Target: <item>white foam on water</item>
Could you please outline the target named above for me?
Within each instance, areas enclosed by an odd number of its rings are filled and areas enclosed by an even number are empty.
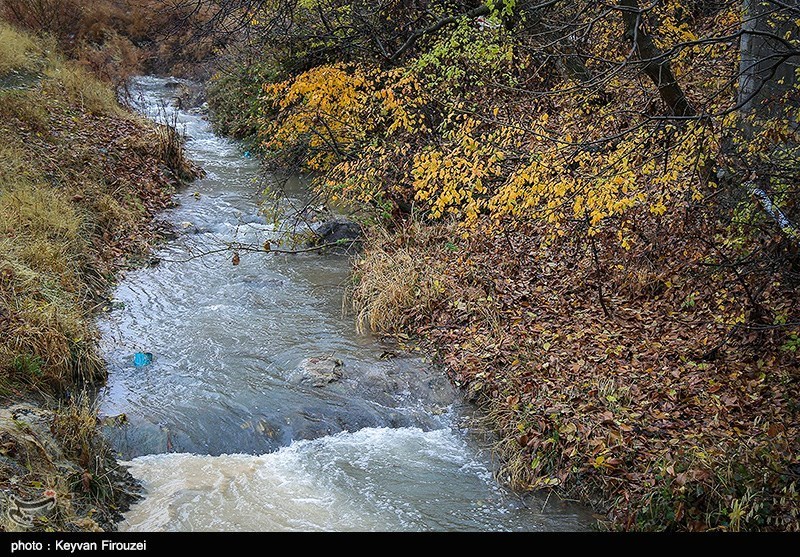
[[[206,456],[186,454],[164,454],[139,457],[128,463],[131,473],[143,482],[147,496],[127,513],[119,529],[131,531],[350,531],[497,530],[515,529],[514,512],[521,513],[518,528],[536,528],[524,509],[515,508],[495,484],[489,471],[470,456],[463,440],[449,430],[424,431],[416,428],[366,428],[354,433],[343,433],[310,441],[298,441],[271,454]]]

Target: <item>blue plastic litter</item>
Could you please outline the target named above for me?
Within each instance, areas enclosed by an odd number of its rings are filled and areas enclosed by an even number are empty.
[[[135,367],[141,367],[149,365],[152,361],[153,357],[152,353],[137,352],[134,356],[134,363],[133,361]]]
[[[244,153],[244,157],[247,158],[251,158],[251,153],[249,151],[245,151]]]

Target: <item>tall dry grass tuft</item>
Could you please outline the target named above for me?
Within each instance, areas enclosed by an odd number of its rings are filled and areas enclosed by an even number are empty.
[[[35,69],[37,58],[41,56],[41,49],[33,39],[15,30],[11,26],[0,20],[0,60],[0,76],[14,70],[30,70]]]
[[[67,456],[73,457],[83,468],[88,469],[92,464],[92,445],[95,440],[98,425],[97,410],[91,403],[88,395],[81,393],[68,402],[62,404],[55,413],[51,429],[55,435],[60,441]]]
[[[349,296],[356,314],[356,325],[360,332],[367,330],[388,334],[400,332],[407,327],[412,319],[427,315],[437,302],[445,298],[447,280],[437,254],[455,235],[454,227],[446,225],[425,225],[411,220],[400,233],[377,229],[372,231],[365,251],[355,263],[354,283]]]
[[[80,392],[68,401],[61,404],[54,413],[51,428],[52,434],[59,442],[66,457],[78,464],[79,469],[73,470],[66,478],[70,492],[80,494],[72,512],[89,510],[97,504],[102,509],[118,507],[121,498],[129,498],[130,494],[120,492],[119,480],[120,476],[112,450],[105,440],[99,433],[98,408],[90,395],[84,392]]]

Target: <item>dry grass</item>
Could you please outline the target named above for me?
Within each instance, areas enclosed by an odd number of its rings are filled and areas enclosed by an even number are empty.
[[[413,221],[401,232],[390,233],[382,229],[376,229],[371,232],[372,236],[367,243],[368,247],[355,264],[354,283],[350,297],[357,315],[356,320],[357,329],[362,332],[368,329],[374,332],[390,334],[401,331],[409,325],[409,320],[426,313],[435,302],[443,297],[446,290],[442,273],[437,269],[436,250],[441,249],[454,234],[453,230],[446,226],[424,226]],[[425,257],[425,252],[435,256],[430,258]]]
[[[39,101],[39,92],[35,90],[9,90],[0,92],[0,119],[7,122],[16,121],[19,131],[29,131],[35,133],[45,133],[49,130],[50,118],[45,108]],[[7,147],[11,148],[10,142],[15,142],[14,148],[22,151],[21,156],[19,153],[13,154],[14,160],[5,161],[0,167],[0,172],[11,172],[18,171],[24,168],[29,168],[29,164],[25,162],[27,157],[24,152],[24,148],[19,141],[19,137],[13,135],[4,139],[9,143]],[[16,165],[12,167],[14,161],[24,161],[22,166]],[[4,147],[0,147],[4,151],[8,150]]]
[[[26,162],[26,156],[22,145],[10,140],[7,140],[0,144],[0,161],[3,161],[0,165],[0,181],[4,184],[23,178],[29,167]],[[5,102],[8,97],[3,97],[3,101],[0,104],[0,111],[5,106]]]
[[[0,55],[0,76],[14,70],[32,70],[36,68],[37,64],[37,60],[41,55],[41,50],[38,44],[30,37],[13,29],[13,28],[4,22],[0,21]]]
[[[86,515],[92,516],[97,509],[104,509],[100,516],[96,517],[105,523],[118,517],[114,517],[130,500],[131,494],[128,490],[129,486],[122,475],[111,450],[104,438],[99,433],[98,411],[89,394],[81,393],[55,411],[51,426],[52,433],[67,458],[78,464],[79,468],[66,477],[66,482],[71,493],[78,494],[71,506],[71,516],[73,523],[76,516]]]
[[[6,325],[5,342],[0,343],[0,366],[3,362],[15,372],[16,379],[24,386],[50,389],[78,380],[93,380],[102,376],[102,364],[93,353],[88,339],[91,335],[85,315],[82,297],[81,259],[86,258],[89,247],[81,234],[82,221],[72,205],[56,192],[39,184],[26,182],[14,183],[4,179],[0,193],[0,312],[13,318]]]
[[[72,105],[80,107],[82,111],[86,111],[96,115],[109,115],[122,116],[124,113],[119,104],[113,91],[105,84],[100,81],[85,69],[76,63],[72,62],[66,62],[47,71],[46,92],[62,96]]]

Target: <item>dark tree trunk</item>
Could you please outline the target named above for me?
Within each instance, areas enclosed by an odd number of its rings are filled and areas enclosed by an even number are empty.
[[[643,71],[657,87],[660,96],[671,115],[680,117],[695,116],[696,112],[686,97],[670,67],[669,60],[656,46],[642,24],[643,13],[639,6],[638,0],[620,0],[619,4],[622,8],[623,19],[625,24],[625,36],[631,45],[636,54],[643,64]]]
[[[800,62],[797,55],[789,56],[787,45],[780,40],[796,28],[795,19],[800,16],[800,0],[782,0],[781,4],[787,7],[782,10],[776,10],[775,3],[767,0],[742,0],[742,34],[740,42],[740,61],[738,103],[743,114],[755,111],[757,116],[765,117],[774,116],[783,116],[781,107],[770,101],[793,88],[797,82],[797,72]]]

